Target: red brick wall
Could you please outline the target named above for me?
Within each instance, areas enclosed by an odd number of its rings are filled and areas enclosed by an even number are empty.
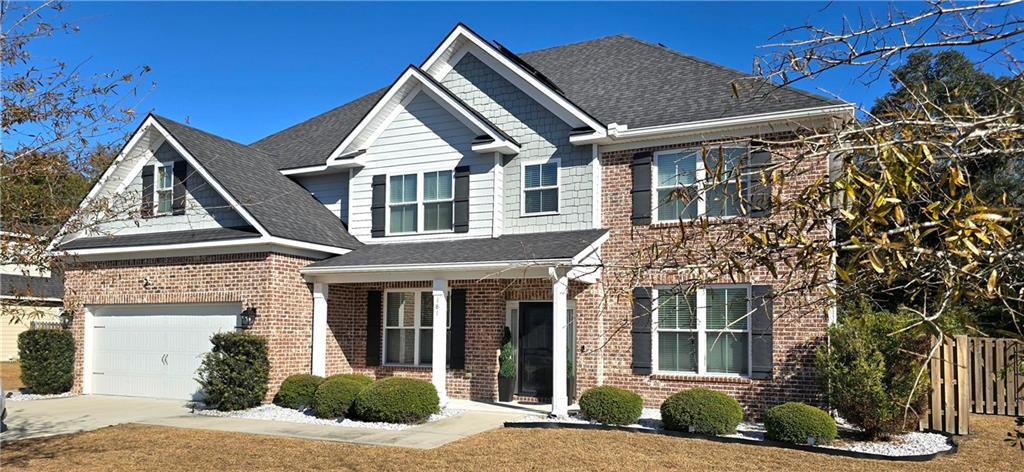
[[[629,294],[639,277],[641,286],[679,283],[690,278],[677,271],[662,269],[635,271],[629,269],[637,265],[635,252],[656,242],[672,241],[682,236],[679,224],[633,226],[631,222],[631,164],[633,153],[644,150],[653,151],[683,147],[687,145],[672,145],[605,153],[601,155],[603,170],[603,226],[611,231],[610,239],[602,246],[602,257],[605,267],[601,283],[585,301],[580,302],[580,326],[577,343],[595,349],[580,354],[580,390],[602,383],[629,388],[641,394],[647,406],[656,407],[668,396],[680,390],[698,386],[712,388],[734,396],[753,414],[758,415],[768,407],[790,400],[815,402],[820,399],[812,364],[814,348],[821,342],[827,329],[828,317],[817,290],[800,295],[788,294],[774,299],[774,311],[777,318],[774,328],[774,374],[771,380],[755,380],[739,378],[633,375],[631,367],[631,333],[632,308]],[[723,224],[712,224],[705,235],[697,231],[687,231],[686,247],[699,251],[706,248],[711,253],[711,246],[732,239],[734,232],[745,230],[757,220],[744,218]],[[794,198],[801,188],[813,179],[827,175],[827,163],[823,160],[819,163],[802,163],[798,176],[787,182],[781,198]],[[766,270],[760,269],[733,279],[721,277],[714,282],[772,284],[779,292],[782,278],[790,274],[784,270],[779,272],[780,279],[773,278]],[[775,212],[770,218],[784,218],[788,216]],[[794,280],[799,280],[802,274],[794,273]],[[822,233],[808,236],[828,237]]]
[[[498,352],[500,348],[501,333],[505,323],[506,303],[513,300],[552,300],[551,281],[544,279],[457,280],[449,281],[450,289],[467,289],[466,349],[465,369],[447,371],[447,389],[450,397],[483,400],[496,400],[497,394]],[[329,294],[328,309],[327,374],[358,372],[370,375],[376,378],[391,376],[405,376],[429,380],[431,376],[430,367],[366,366],[366,299],[368,290],[383,290],[397,288],[431,288],[428,282],[331,285]],[[571,283],[568,296],[579,303],[587,289],[583,284]]]
[[[119,304],[240,302],[242,306],[256,308],[258,316],[251,331],[267,338],[271,365],[268,399],[272,398],[282,380],[292,373],[309,372],[311,357],[312,298],[310,286],[303,281],[298,270],[313,261],[302,257],[263,252],[259,253],[144,259],[73,264],[65,273],[65,286],[68,299],[80,305]],[[75,316],[73,328],[78,347],[76,362],[74,391],[81,391],[84,316]]]

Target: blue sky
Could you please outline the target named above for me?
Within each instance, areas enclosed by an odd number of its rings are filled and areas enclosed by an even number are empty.
[[[127,70],[146,63],[153,68],[149,78],[157,83],[138,111],[154,111],[229,138],[248,143],[389,84],[410,63],[420,64],[459,20],[487,38],[498,40],[517,53],[620,33],[624,33],[748,72],[760,45],[786,26],[836,21],[840,14],[857,15],[862,7],[883,13],[887,4],[761,3],[498,3],[107,3],[77,2],[68,4],[63,18],[77,24],[82,32],[41,40],[32,46],[36,57],[58,57],[72,64],[86,60],[86,71]],[[801,84],[804,89],[835,94],[853,102],[869,101],[889,88],[885,81],[866,85],[842,74],[832,74],[824,79]]]

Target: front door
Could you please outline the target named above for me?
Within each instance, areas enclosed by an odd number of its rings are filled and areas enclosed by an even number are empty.
[[[521,302],[519,316],[519,378],[518,393],[525,396],[531,396],[545,398],[550,398],[552,389],[552,354],[553,332],[553,311],[551,302]]]

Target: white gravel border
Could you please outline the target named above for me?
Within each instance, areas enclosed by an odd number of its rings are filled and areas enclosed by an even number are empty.
[[[5,397],[5,401],[12,402],[17,402],[41,400],[60,398],[64,398],[78,396],[78,394],[70,392],[67,392],[59,394],[51,394],[47,395],[26,393],[19,391],[8,391],[4,393]]]
[[[244,410],[224,412],[212,409],[206,409],[198,404],[194,412],[198,415],[218,417],[224,417],[309,424],[354,428],[361,428],[397,431],[405,430],[417,426],[413,425],[378,422],[365,422],[345,418],[336,420],[318,418],[309,410],[301,411],[270,404]],[[434,422],[461,415],[465,410],[445,408],[440,413],[431,415],[426,422]]]
[[[886,442],[858,441],[841,437],[831,444],[816,446],[822,448],[852,451],[894,457],[905,457],[927,455],[950,450],[953,446],[951,439],[941,434],[922,432],[910,432],[893,438]],[[745,422],[738,425],[736,433],[722,436],[753,441],[764,441],[766,434],[763,424]],[[638,423],[624,426],[630,428],[657,431],[664,430],[659,409],[645,408]],[[541,422],[579,424],[599,424],[577,417],[550,418],[534,415],[528,415],[509,421],[514,422],[534,423]]]

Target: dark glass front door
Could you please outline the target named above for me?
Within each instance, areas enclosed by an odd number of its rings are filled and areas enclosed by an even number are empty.
[[[552,353],[553,331],[553,311],[551,302],[521,302],[520,306],[519,321],[519,385],[518,392],[522,395],[550,398],[552,389]]]

